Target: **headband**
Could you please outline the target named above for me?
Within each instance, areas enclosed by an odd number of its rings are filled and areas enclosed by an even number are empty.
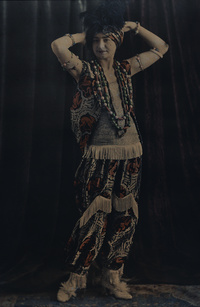
[[[113,31],[107,32],[105,33],[106,35],[107,36],[116,44],[117,48],[122,44],[124,35],[123,31],[119,31],[115,30]]]

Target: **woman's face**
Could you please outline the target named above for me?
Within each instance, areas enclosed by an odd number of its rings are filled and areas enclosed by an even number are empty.
[[[102,33],[98,33],[97,35],[96,33],[93,39],[93,43],[92,45],[93,51],[97,59],[103,60],[104,59],[113,59],[116,51],[116,45],[114,41],[107,35]]]

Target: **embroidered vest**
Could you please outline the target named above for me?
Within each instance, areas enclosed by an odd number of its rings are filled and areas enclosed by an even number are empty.
[[[79,82],[77,86],[75,94],[73,97],[73,101],[72,105],[70,109],[71,115],[71,127],[74,134],[82,152],[83,153],[85,147],[88,143],[91,136],[100,117],[101,113],[101,107],[98,102],[94,97],[93,90],[93,86],[95,81],[91,73],[90,63],[82,61],[83,65],[83,69],[80,78]],[[128,75],[131,75],[130,68],[130,63],[125,60],[120,63],[120,67],[126,70]],[[138,127],[134,112],[132,109],[131,114],[135,124],[141,141],[141,136]],[[125,79],[126,75],[123,74]]]

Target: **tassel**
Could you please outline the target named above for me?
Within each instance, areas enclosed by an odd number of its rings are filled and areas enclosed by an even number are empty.
[[[103,145],[101,146],[91,145],[87,148],[85,148],[85,152],[84,153],[83,158],[105,159],[129,159],[139,157],[142,155],[142,146],[140,142],[135,143],[137,144],[129,145]]]
[[[139,218],[138,207],[138,205],[132,193],[129,194],[123,198],[118,198],[114,193],[113,198],[113,206],[116,211],[121,212],[125,211],[131,208],[132,208],[135,215],[137,219]]]
[[[79,221],[80,225],[80,228],[85,225],[92,216],[93,215],[99,210],[100,210],[107,213],[111,213],[112,209],[111,200],[99,195],[93,201],[80,219]]]

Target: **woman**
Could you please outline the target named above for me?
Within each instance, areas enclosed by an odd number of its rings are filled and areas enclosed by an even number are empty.
[[[71,119],[72,127],[83,154],[81,162],[76,172],[74,184],[76,193],[76,200],[81,216],[76,225],[67,246],[68,254],[68,261],[71,265],[71,271],[69,279],[61,285],[57,295],[58,300],[64,302],[69,300],[72,296],[76,296],[76,291],[86,287],[86,277],[92,262],[96,259],[102,270],[100,281],[101,285],[107,289],[117,298],[132,299],[127,286],[121,279],[124,263],[128,256],[132,242],[135,229],[138,219],[138,200],[140,184],[141,170],[142,144],[133,108],[133,92],[131,80],[132,76],[156,62],[167,52],[168,46],[164,41],[154,34],[142,27],[139,22],[124,21],[121,6],[110,2],[99,6],[96,11],[84,13],[84,19],[85,33],[68,34],[52,42],[52,49],[64,69],[72,75],[78,84],[71,109]],[[133,31],[142,38],[150,45],[150,50],[125,60],[120,63],[115,60],[116,49],[122,44],[124,34],[128,31]],[[92,54],[92,60],[88,62],[81,60],[68,49],[77,43],[86,44]]]

